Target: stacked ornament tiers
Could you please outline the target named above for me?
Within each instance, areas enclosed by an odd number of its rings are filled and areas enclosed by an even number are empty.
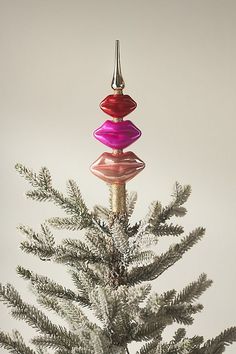
[[[128,95],[122,93],[125,86],[121,71],[120,58],[120,49],[119,40],[116,40],[115,47],[115,59],[114,72],[111,86],[114,91],[113,94],[107,96],[100,104],[100,108],[107,114],[113,118],[112,120],[107,120],[98,128],[93,133],[94,137],[105,145],[111,148],[113,152],[105,152],[97,158],[97,160],[91,165],[90,169],[92,173],[107,183],[111,186],[111,193],[112,211],[117,214],[126,214],[126,191],[125,184],[139,173],[145,167],[145,163],[131,151],[122,151],[136,141],[141,135],[141,131],[129,120],[123,119],[137,107],[136,102]]]

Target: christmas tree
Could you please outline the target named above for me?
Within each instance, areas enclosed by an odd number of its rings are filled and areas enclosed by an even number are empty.
[[[113,153],[104,153],[91,165],[91,171],[110,185],[110,208],[97,205],[90,211],[86,205],[76,182],[69,179],[67,186],[67,196],[60,192],[53,186],[49,170],[43,166],[38,174],[18,163],[15,169],[34,187],[26,193],[27,197],[40,202],[45,201],[53,202],[65,212],[65,217],[53,217],[43,223],[39,232],[34,231],[31,227],[20,225],[19,229],[25,237],[20,247],[24,252],[33,254],[43,261],[50,261],[65,265],[68,269],[74,284],[74,289],[67,288],[44,275],[40,275],[21,266],[17,266],[17,273],[30,283],[40,308],[24,302],[17,290],[10,284],[0,287],[0,299],[10,307],[13,318],[24,320],[39,333],[32,339],[33,348],[27,345],[18,331],[8,334],[0,331],[0,346],[15,354],[130,354],[128,347],[131,342],[145,342],[136,354],[219,354],[224,352],[227,345],[236,340],[236,327],[228,328],[215,338],[205,341],[202,336],[187,337],[184,326],[193,324],[193,316],[204,308],[197,300],[212,283],[204,273],[178,293],[174,288],[159,295],[152,291],[150,282],[157,278],[176,262],[204,236],[205,228],[198,227],[183,237],[184,228],[169,221],[173,217],[183,217],[186,213],[185,204],[191,193],[191,186],[175,184],[171,202],[165,207],[158,201],[153,202],[143,220],[132,224],[131,220],[138,194],[126,192],[125,184],[145,167],[144,162],[131,152],[123,152],[124,149],[141,136],[141,131],[129,121],[123,121],[123,117],[135,109],[136,103],[127,95],[123,95],[124,82],[121,73],[118,41],[116,41],[115,69],[112,84],[115,94],[107,96],[100,106],[104,112],[112,116],[114,121],[107,121],[93,133],[96,138],[113,149]],[[83,236],[65,239],[58,245],[52,232],[52,228],[73,231],[84,230]],[[174,243],[164,252],[160,254],[154,250],[162,237],[182,237],[179,241]],[[164,341],[163,334],[165,328],[174,323],[180,324],[171,341]],[[54,312],[65,321],[65,326],[54,324],[44,312],[43,308]],[[89,312],[93,313],[95,320],[89,319]]]

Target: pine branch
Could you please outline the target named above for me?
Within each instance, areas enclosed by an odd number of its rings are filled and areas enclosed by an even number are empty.
[[[191,305],[193,304],[173,304],[173,300],[175,296],[176,292],[175,290],[170,290],[160,296],[156,294],[152,295],[147,301],[146,306],[140,310],[140,318],[146,323],[151,322],[162,324],[164,327],[173,323],[174,322],[180,323],[186,325],[192,324],[193,320],[192,315],[202,310],[203,306],[200,304]]]
[[[94,349],[94,354],[103,354],[107,352],[110,352],[109,348],[111,344],[110,339],[103,335],[103,333],[92,332],[91,331],[90,336],[91,343]]]
[[[58,347],[64,346],[67,349],[71,349],[74,344],[80,344],[77,336],[67,331],[66,328],[53,324],[42,311],[38,310],[35,306],[24,303],[18,293],[15,289],[11,284],[7,284],[7,286],[0,286],[0,297],[2,301],[12,308],[11,312],[13,317],[23,320],[31,326],[42,333],[45,333],[52,338],[57,338]]]
[[[74,216],[70,217],[54,217],[47,219],[47,221],[53,228],[58,229],[65,229],[73,231],[80,230],[83,228],[84,228],[82,217]]]
[[[104,323],[107,337],[111,336],[112,342],[117,345],[124,346],[133,340],[135,334],[139,316],[139,304],[145,300],[150,291],[150,285],[148,285],[135,287],[119,286],[114,292],[114,288],[109,286],[103,287],[96,286],[90,295],[90,300],[93,305],[93,308],[97,317]]]
[[[193,319],[192,315],[202,310],[203,306],[200,304],[193,304],[195,305],[185,303],[175,304],[176,290],[173,289],[166,292],[161,295],[153,294],[148,298],[145,308],[140,309],[140,317],[144,323],[150,323],[150,322],[162,324],[163,328],[175,322],[180,323],[185,325],[189,325],[193,323]],[[181,329],[176,332],[173,343],[178,343],[185,335],[185,329]]]
[[[158,352],[158,348],[160,345],[160,341],[161,343],[162,338],[163,337],[160,336],[156,337],[151,341],[149,343],[145,343],[136,354],[157,354]]]
[[[150,233],[151,233],[157,236],[177,236],[181,235],[184,231],[184,229],[183,227],[178,225],[173,225],[172,223],[168,225],[167,224],[161,225],[156,225],[152,228],[150,229]]]
[[[159,311],[160,307],[167,305],[170,305],[175,297],[176,293],[176,290],[174,289],[167,291],[160,295],[159,295],[155,293],[150,296],[147,301],[146,305],[144,309],[142,309],[142,314],[146,314],[147,312],[147,316],[151,313],[156,313]]]
[[[174,236],[178,236],[184,232],[183,227],[178,225],[168,224],[170,225],[164,224],[172,215],[179,216],[184,216],[186,213],[186,209],[182,206],[187,200],[191,192],[191,188],[189,185],[181,186],[177,181],[175,185],[174,193],[172,194],[173,200],[167,207],[163,208],[159,201],[152,202],[149,208],[148,213],[144,219],[141,223],[139,228],[134,236],[135,236],[134,244],[134,248],[137,249],[142,246],[143,240],[146,235],[152,234],[156,236],[164,236],[169,235]],[[154,238],[152,242],[157,244],[157,239]]]
[[[173,339],[169,343],[165,343],[161,341],[162,337],[155,338],[150,342],[145,344],[136,354],[191,354],[196,353],[194,354],[201,353],[198,351],[200,346],[204,341],[203,337],[199,336],[195,336],[191,338],[185,338],[186,332],[184,328],[179,328],[175,334]]]
[[[39,201],[48,201],[53,202],[57,205],[61,207],[63,209],[69,214],[77,218],[78,221],[80,217],[81,223],[81,229],[86,228],[88,228],[92,226],[92,219],[90,214],[86,213],[79,204],[75,204],[73,200],[72,201],[54,188],[52,188],[48,190],[42,189],[34,190],[26,192],[26,196],[34,200]]]
[[[186,332],[185,328],[180,328],[175,332],[173,340],[176,344],[182,341],[185,336],[186,336]]]
[[[127,287],[128,291],[128,300],[127,300],[129,308],[134,308],[134,311],[140,303],[144,301],[150,293],[151,289],[151,284],[148,283],[144,285],[138,285],[128,288],[130,287]],[[126,289],[126,286],[123,288]]]
[[[106,288],[104,288],[100,286],[96,286],[94,290],[89,294],[89,298],[90,300],[95,313],[96,317],[103,322],[106,326],[110,326],[112,310],[106,291]]]
[[[93,215],[93,221],[94,227],[92,228],[96,231],[104,233],[108,236],[111,236],[110,231],[109,225],[108,225],[102,220],[95,215]]]
[[[63,318],[64,317],[73,329],[74,331],[78,331],[80,328],[84,333],[93,331],[91,332],[101,333],[101,329],[97,324],[90,322],[88,318],[79,306],[71,301],[63,302],[60,301],[60,306],[64,314]]]
[[[203,336],[195,336],[193,337],[188,339],[189,341],[189,343],[191,350],[197,350],[195,349],[199,350],[200,345],[204,342],[204,340]]]
[[[21,299],[17,291],[13,287],[13,286],[8,283],[6,287],[2,286],[0,288],[0,292],[1,300],[10,307],[12,307],[12,313],[16,318],[23,319],[31,326],[36,329],[53,335],[53,334],[57,333],[57,327],[51,323],[45,315],[40,311],[33,306],[24,303]]]
[[[90,322],[78,305],[69,300],[57,299],[51,295],[50,297],[40,294],[38,300],[40,304],[50,310],[53,310],[58,315],[66,320],[72,331],[79,335],[80,339],[83,343],[87,351],[93,353],[93,346],[96,350],[98,348],[98,343],[101,345],[106,342],[106,338],[102,337],[102,331],[100,327],[94,323]],[[52,343],[47,337],[47,343],[44,344],[50,346]],[[38,343],[42,341],[42,337],[36,339]],[[45,339],[43,337],[43,342]],[[101,336],[102,342],[100,339]],[[95,344],[97,347],[94,347]]]
[[[49,171],[46,167],[42,167],[38,175],[31,171],[21,164],[17,164],[15,167],[19,174],[25,178],[35,189],[26,193],[26,196],[34,200],[41,201],[50,201],[61,207],[63,209],[69,214],[77,218],[81,221],[80,228],[89,228],[93,226],[93,222],[92,217],[87,208],[84,202],[79,189],[75,181],[71,180],[68,181],[67,186],[69,197],[66,197],[61,193],[52,187],[51,181],[51,177]]]
[[[159,216],[161,212],[162,208],[161,203],[159,201],[155,201],[153,202],[152,202],[149,208],[149,211],[145,219],[146,221],[145,220],[144,224],[148,224],[150,228],[155,226],[159,219]]]
[[[48,277],[36,274],[29,270],[24,268],[25,267],[18,266],[17,269],[17,273],[25,279],[31,281],[32,286],[36,289],[39,294],[43,294],[48,295],[67,300],[71,300],[80,303],[84,306],[85,306],[89,305],[86,299],[76,294],[71,290],[64,287],[49,279]]]
[[[89,261],[91,263],[98,262],[98,263],[102,260],[100,252],[94,253],[86,244],[79,240],[73,239],[67,239],[63,240],[62,245],[55,246],[55,241],[53,236],[50,230],[46,224],[42,224],[41,227],[42,231],[40,233],[36,233],[34,230],[27,226],[22,225],[17,228],[28,238],[21,242],[21,249],[27,253],[31,253],[38,256],[42,260],[52,260],[58,263],[63,263],[71,265],[76,266],[81,262]],[[104,253],[104,258],[109,259]],[[104,238],[103,243],[106,242]],[[98,230],[97,233],[98,236]]]
[[[43,293],[37,294],[39,293],[35,294],[37,297],[37,302],[46,309],[50,311],[54,311],[56,314],[62,316],[60,317],[65,317],[60,304],[59,303],[59,301],[60,299],[55,297],[51,295],[46,295]]]
[[[236,341],[236,327],[232,327],[224,331],[219,335],[213,339],[207,341],[204,345],[199,351],[199,353],[195,352],[192,354],[220,354],[224,352],[225,351],[225,347],[231,344]]]
[[[90,263],[99,263],[103,261],[100,254],[92,252],[92,250],[83,242],[79,240],[73,239],[65,239],[62,241],[62,245],[58,246],[56,252],[55,257],[55,261],[59,263],[65,263],[69,264],[73,266],[82,261],[86,261]]]
[[[174,187],[174,191],[172,195],[173,199],[173,200],[167,207],[163,208],[159,215],[158,220],[158,224],[163,223],[167,220],[172,216],[184,216],[186,213],[186,209],[182,206],[188,199],[191,193],[191,186],[189,185],[182,186],[177,182],[176,182]]]
[[[151,232],[152,228],[154,228],[158,221],[160,212],[161,212],[161,207],[162,209],[160,202],[156,201],[158,202],[152,202],[150,206],[147,214],[143,220],[141,221],[140,226],[135,238],[135,243],[138,247],[138,243],[146,234]]]
[[[154,262],[148,265],[134,268],[129,271],[128,276],[128,283],[131,284],[139,283],[143,281],[147,281],[155,279],[176,262],[181,259],[184,253],[186,252],[202,238],[205,232],[204,228],[198,227],[187,236],[182,239],[180,243],[177,243],[171,246],[168,251],[164,253],[155,259]]]
[[[84,302],[88,304],[91,304],[89,297],[90,294],[93,290],[95,286],[99,284],[101,285],[99,280],[92,270],[87,266],[88,267],[84,270],[79,270],[75,271],[73,270],[69,273],[71,273],[72,279],[79,293],[79,296],[85,299]]]
[[[187,210],[181,206],[183,205],[187,200],[191,192],[191,187],[188,185],[182,187],[177,181],[175,185],[174,193],[172,194],[173,200],[167,207],[163,208],[159,201],[152,202],[149,208],[148,213],[144,219],[141,223],[139,230],[137,234],[135,243],[139,246],[139,243],[146,234],[150,233],[155,235],[163,232],[163,230],[167,230],[164,232],[170,232],[170,234],[174,233],[175,236],[182,232],[181,226],[177,226],[176,229],[173,229],[173,225],[171,224],[168,231],[168,225],[162,226],[160,225],[163,224],[173,215],[178,216],[184,216]]]
[[[131,256],[129,260],[129,264],[134,264],[132,263],[138,264],[149,263],[155,259],[156,255],[153,251],[149,250],[146,251],[138,252]]]
[[[30,170],[21,164],[17,163],[15,166],[15,168],[19,174],[23,177],[34,187],[42,187],[42,186],[41,182],[36,173],[35,173],[31,170]]]
[[[31,253],[38,256],[40,259],[45,260],[50,260],[53,256],[54,255],[56,250],[55,245],[55,241],[53,236],[51,232],[46,223],[41,225],[41,231],[40,233],[36,233],[33,229],[29,227],[24,225],[19,225],[18,229],[23,235],[27,237],[27,240],[24,240],[21,244],[21,249],[27,253]]]
[[[137,200],[137,193],[135,192],[131,192],[127,194],[126,199],[126,208],[128,217],[132,217],[131,216],[133,213]]]
[[[160,351],[157,353],[164,354],[186,354],[199,353],[199,350],[198,352],[200,346],[203,341],[203,337],[197,336],[195,336],[191,338],[185,338],[176,344],[173,340],[168,343],[162,343],[160,346]]]
[[[49,352],[47,351],[48,350],[39,346],[38,345],[36,350],[37,354],[49,354]],[[65,353],[61,352],[61,354],[67,354],[69,353]],[[55,353],[58,354],[59,354],[59,352]]]
[[[94,352],[93,352],[88,349],[84,348],[84,345],[81,341],[80,345],[77,340],[77,344],[74,340],[74,336],[72,335],[68,338],[67,342],[63,342],[60,337],[54,336],[54,337],[47,335],[43,335],[45,336],[38,336],[33,338],[32,341],[33,344],[39,346],[46,348],[57,350],[59,349],[60,354],[61,353],[66,353],[71,354],[71,350],[75,347],[79,349],[75,353],[82,354],[94,354]]]
[[[93,230],[88,230],[85,234],[85,239],[86,243],[89,247],[93,253],[99,255],[103,262],[107,263],[111,260],[113,252],[113,241],[111,237],[106,234],[106,233]]]
[[[193,319],[192,314],[195,314],[203,309],[203,306],[200,304],[193,305],[189,304],[177,304],[179,305],[174,305],[164,306],[163,309],[165,316],[170,318],[174,321],[181,324],[185,325],[189,325],[193,323]],[[160,314],[162,310],[160,310],[159,314]]]
[[[51,177],[50,172],[46,167],[42,167],[40,171],[39,172],[38,176],[39,186],[44,187],[42,188],[48,189],[52,188],[52,181]]]
[[[21,336],[19,336],[18,332],[15,331],[12,336],[3,332],[0,332],[0,347],[2,347],[10,352],[10,353],[15,354],[36,354],[35,351],[34,351],[24,343]]]
[[[136,234],[137,234],[141,224],[141,221],[137,222],[133,225],[131,226],[129,223],[126,228],[126,232],[129,238],[132,237],[136,236]]]
[[[78,305],[69,300],[59,299],[52,296],[48,296],[43,294],[40,294],[37,299],[40,305],[51,311],[54,311],[57,315],[66,320],[71,330],[78,335],[79,335],[80,341],[86,344],[86,348],[90,348],[90,341],[89,339],[93,332],[98,334],[102,333],[102,332],[99,326],[89,321]]]
[[[155,320],[153,322],[151,318],[149,321],[137,326],[132,334],[132,340],[138,341],[142,341],[144,340],[146,341],[157,337],[158,338],[162,337],[161,336],[161,334],[166,326],[163,322],[159,322]]]
[[[178,205],[179,206],[184,204],[188,199],[191,193],[191,186],[189,185],[181,186],[179,182],[175,182],[174,191],[172,195],[174,198],[176,205]]]
[[[114,244],[115,247],[118,251],[119,252],[124,255],[127,255],[127,251],[129,251],[129,244],[128,237],[126,233],[122,224],[117,220],[116,219],[111,227],[112,237]]]
[[[81,194],[80,190],[78,186],[74,180],[70,179],[67,183],[67,189],[70,200],[75,204],[73,205],[80,205],[80,207],[83,211],[88,212],[87,206],[86,206]]]
[[[172,223],[170,224],[157,224],[154,226],[147,224],[146,227],[143,227],[143,231],[141,230],[137,230],[137,232],[133,235],[131,236],[136,236],[133,242],[134,248],[133,246],[134,251],[142,248],[156,245],[160,240],[159,237],[168,236],[176,236],[176,237],[180,235],[184,232],[184,228],[183,227],[178,225],[173,225]]]
[[[212,280],[207,280],[207,275],[203,273],[199,277],[197,281],[191,283],[187,286],[178,294],[173,302],[174,304],[187,303],[191,303],[200,297],[204,291],[205,291],[211,286],[212,282]]]
[[[109,209],[100,205],[95,205],[93,211],[96,218],[100,218],[106,221],[107,222],[109,222],[110,214],[110,213]]]

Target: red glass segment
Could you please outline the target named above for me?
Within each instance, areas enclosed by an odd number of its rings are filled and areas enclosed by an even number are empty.
[[[100,104],[100,108],[107,114],[113,117],[114,118],[122,118],[129,114],[130,113],[137,107],[137,103],[128,95],[120,94],[117,94],[113,95],[108,95]]]

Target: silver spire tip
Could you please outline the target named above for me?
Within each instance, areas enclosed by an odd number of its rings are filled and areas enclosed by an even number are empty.
[[[120,56],[120,44],[119,40],[116,40],[115,43],[115,59],[113,76],[111,85],[112,89],[117,90],[123,90],[125,86],[125,83],[123,79],[121,71]]]

